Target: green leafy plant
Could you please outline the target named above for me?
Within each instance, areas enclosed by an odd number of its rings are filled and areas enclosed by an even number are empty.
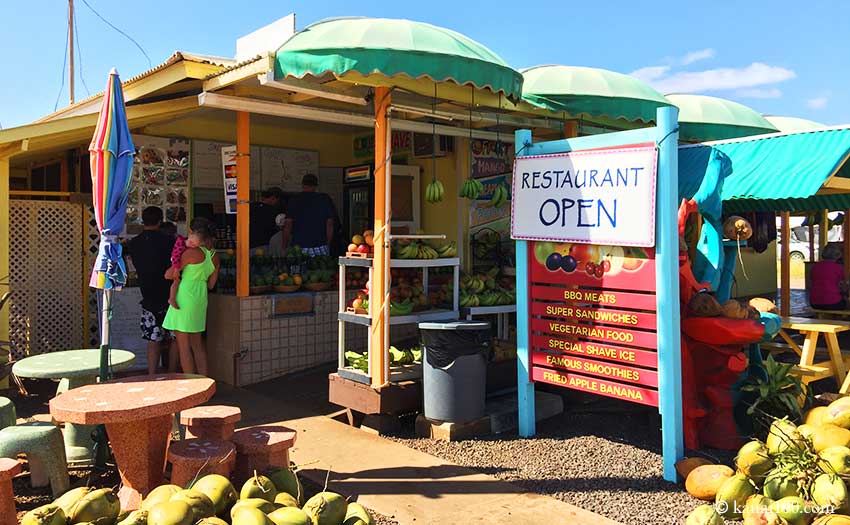
[[[810,391],[802,382],[800,378],[790,373],[794,364],[776,362],[771,354],[764,362],[767,377],[750,376],[745,384],[741,386],[740,391],[752,393],[757,396],[747,410],[747,414],[754,417],[754,426],[757,436],[766,436],[772,420],[786,418],[795,423],[801,422],[804,409],[811,404]],[[804,400],[801,407],[800,398]]]

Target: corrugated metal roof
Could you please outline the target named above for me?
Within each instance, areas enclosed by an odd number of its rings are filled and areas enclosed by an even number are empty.
[[[209,80],[207,79],[213,78],[256,62],[263,60],[270,60],[272,55],[269,54],[265,55],[257,55],[251,58],[240,61],[241,62],[232,63],[221,70],[207,76],[204,80]]]
[[[122,86],[127,86],[142,79],[150,76],[172,65],[181,61],[215,65],[223,67],[230,67],[234,64],[235,60],[227,58],[208,55],[198,54],[181,51],[175,51],[162,63],[152,68],[122,82]],[[87,98],[60,109],[33,122],[36,123],[52,120],[76,108],[89,103],[102,97],[103,93],[102,91]]]
[[[729,157],[731,168],[724,180],[721,195],[725,210],[751,211],[755,210],[800,211],[823,209],[846,209],[850,204],[850,196],[842,194],[816,195],[830,176],[850,177],[850,167],[846,164],[850,156],[850,126],[803,132],[772,134],[740,139],[679,147],[679,197],[690,198],[696,193],[705,175],[709,160],[715,151]]]

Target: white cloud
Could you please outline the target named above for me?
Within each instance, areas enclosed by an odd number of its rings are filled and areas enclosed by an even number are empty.
[[[715,50],[711,48],[704,49],[687,53],[679,62],[683,65],[688,65],[698,61],[713,58],[715,55]]]
[[[653,81],[661,78],[670,70],[670,66],[648,66],[631,72],[630,75],[648,83],[652,83]]]
[[[752,98],[765,99],[780,98],[782,95],[782,91],[777,88],[750,88],[748,89],[742,89],[735,92],[734,96],[741,98]]]
[[[818,110],[826,108],[830,99],[826,96],[818,96],[820,97],[811,98],[806,101],[806,105],[809,109],[813,109]]]
[[[662,93],[695,93],[704,91],[727,90],[740,89],[773,84],[797,77],[796,73],[792,70],[777,66],[773,66],[758,62],[754,62],[748,66],[740,68],[721,68],[691,72],[677,72],[670,75],[656,78],[649,82]]]

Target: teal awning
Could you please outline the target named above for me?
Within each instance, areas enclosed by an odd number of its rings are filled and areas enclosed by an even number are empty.
[[[690,198],[696,193],[705,175],[707,166],[713,152],[718,151],[730,158],[731,170],[724,179],[721,196],[725,212],[764,211],[787,211],[796,212],[829,209],[835,210],[850,209],[850,190],[846,193],[817,194],[832,175],[850,180],[850,126],[806,132],[767,135],[702,145],[679,146],[679,198]]]
[[[458,32],[425,23],[398,19],[352,17],[329,19],[317,22],[296,33],[277,50],[275,58],[275,78],[314,76],[318,77],[330,72],[340,78],[349,72],[357,72],[363,75],[379,74],[390,78],[398,75],[438,82],[449,82],[502,93],[510,100],[517,101],[521,98],[523,77],[496,54],[485,46]]]

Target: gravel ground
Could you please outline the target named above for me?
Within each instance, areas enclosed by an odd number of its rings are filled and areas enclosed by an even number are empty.
[[[491,438],[450,442],[416,438],[407,424],[406,434],[392,438],[412,448],[483,472],[513,483],[529,491],[551,496],[625,524],[660,525],[682,524],[687,514],[701,502],[687,494],[683,486],[663,481],[660,445],[659,419],[641,407],[595,398],[592,402],[572,411],[538,424],[536,438],[520,438],[514,433]],[[709,459],[730,464],[733,452],[709,451],[717,455]],[[575,399],[564,405],[575,406]]]

